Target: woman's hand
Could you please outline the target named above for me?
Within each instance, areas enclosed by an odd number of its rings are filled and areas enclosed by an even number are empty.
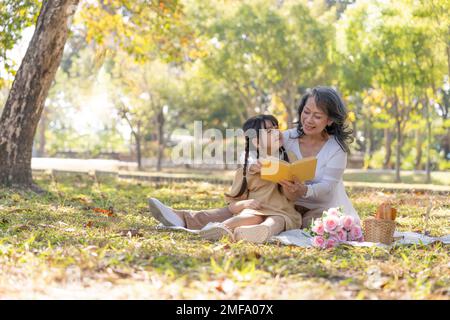
[[[280,181],[280,185],[282,185],[283,191],[287,197],[291,200],[295,200],[306,195],[307,191],[307,186],[303,184],[296,179],[297,180],[291,181],[284,180]]]
[[[261,202],[257,200],[253,199],[247,199],[249,200],[244,200],[238,201],[229,205],[228,207],[230,211],[234,214],[240,213],[242,210],[247,209],[252,209],[257,210],[261,208]]]

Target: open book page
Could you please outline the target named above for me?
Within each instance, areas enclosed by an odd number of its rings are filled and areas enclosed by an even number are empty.
[[[317,159],[315,157],[311,157],[298,160],[292,163],[272,157],[261,160],[262,167],[261,168],[261,178],[265,180],[274,182],[278,183],[282,180],[294,181],[294,177],[295,177],[302,182],[313,179],[315,175],[315,171],[317,163]]]

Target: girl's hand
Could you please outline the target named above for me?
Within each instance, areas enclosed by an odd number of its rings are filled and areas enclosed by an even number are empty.
[[[256,174],[261,172],[261,163],[258,159],[256,164],[251,164],[248,169],[251,174]]]

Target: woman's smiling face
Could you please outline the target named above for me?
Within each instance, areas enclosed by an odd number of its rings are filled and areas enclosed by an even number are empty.
[[[317,135],[322,133],[326,126],[332,124],[332,120],[330,120],[328,116],[324,111],[317,107],[314,97],[312,95],[307,101],[303,110],[301,114],[301,122],[305,135]]]

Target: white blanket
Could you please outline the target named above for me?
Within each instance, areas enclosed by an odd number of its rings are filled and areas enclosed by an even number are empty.
[[[450,244],[450,235],[446,235],[441,237],[432,237],[413,232],[404,232],[396,231],[394,234],[395,241],[391,245],[421,244],[428,245],[436,241],[440,241],[446,244]],[[312,236],[307,232],[300,229],[295,229],[283,232],[278,235],[271,238],[268,242],[279,242],[286,245],[293,245],[303,247],[313,247],[311,242]],[[389,247],[389,246],[381,243],[348,241],[344,243],[352,246],[367,247],[377,246],[382,247]],[[193,233],[198,233],[200,230],[192,230],[181,227],[166,227],[160,224],[160,228],[164,228],[177,230],[181,230]]]
[[[436,241],[440,241],[446,244],[450,244],[450,235],[439,237],[431,237],[421,234],[413,232],[402,232],[396,231],[394,234],[394,241],[392,245],[421,244],[427,245],[432,243]],[[272,237],[271,241],[279,241],[283,244],[288,245],[294,245],[304,247],[312,247],[311,241],[312,237],[308,232],[298,229],[293,230],[285,231],[276,236]],[[381,243],[367,242],[362,242],[348,241],[344,243],[353,246],[367,247],[376,246],[387,247],[389,246]]]

